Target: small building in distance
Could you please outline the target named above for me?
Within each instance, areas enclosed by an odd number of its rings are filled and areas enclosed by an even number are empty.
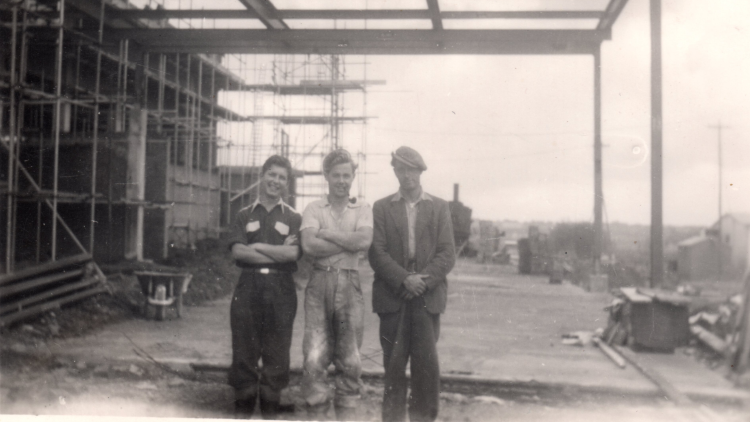
[[[720,237],[723,247],[722,251],[726,250],[729,257],[729,264],[724,273],[734,276],[741,275],[747,267],[749,261],[750,247],[750,213],[731,213],[725,215],[711,227],[710,234],[718,235],[720,231]]]
[[[747,268],[750,251],[750,214],[735,213],[725,215],[718,221],[699,235],[685,240],[678,244],[677,270],[679,281],[717,279],[721,270],[721,279],[734,279],[741,275]],[[722,264],[720,269],[719,263],[720,255]]]
[[[717,242],[716,238],[706,236],[705,232],[700,235],[692,237],[683,241],[678,244],[677,263],[677,272],[679,281],[690,281],[703,280],[714,278],[718,275],[718,265]]]

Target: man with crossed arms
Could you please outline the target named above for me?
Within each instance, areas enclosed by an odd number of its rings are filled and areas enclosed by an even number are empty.
[[[303,342],[304,368],[302,391],[306,401],[309,419],[326,419],[330,396],[326,382],[328,366],[333,362],[336,368],[334,407],[338,420],[351,420],[356,418],[355,410],[360,394],[361,359],[359,350],[362,343],[364,324],[364,303],[358,270],[359,252],[367,250],[371,244],[373,228],[371,207],[366,203],[350,199],[349,194],[357,166],[347,151],[340,149],[327,154],[323,162],[323,172],[330,192],[325,197],[308,205],[304,212],[300,229],[302,247],[306,255],[314,256],[314,269],[305,292],[305,330]]]
[[[233,258],[242,271],[232,299],[230,321],[232,340],[232,363],[229,373],[228,382],[235,390],[235,412],[237,417],[249,419],[253,413],[259,396],[262,415],[264,419],[275,419],[279,413],[293,411],[289,407],[280,405],[280,391],[289,384],[290,349],[297,306],[296,288],[292,275],[297,269],[296,262],[300,255],[298,238],[301,216],[281,199],[293,174],[291,165],[287,158],[275,155],[268,158],[262,167],[259,183],[259,196],[253,204],[239,211],[235,219],[228,243]]]

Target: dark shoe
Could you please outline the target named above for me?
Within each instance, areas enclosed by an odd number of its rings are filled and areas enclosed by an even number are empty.
[[[261,411],[263,418],[271,420],[276,419],[285,414],[294,414],[295,408],[293,404],[287,405],[282,405],[277,401],[268,400],[261,397],[260,400],[260,405]],[[287,418],[281,417],[282,420]]]
[[[235,398],[235,419],[250,419],[254,412],[256,406],[257,396],[251,396],[237,397],[239,394]]]
[[[335,406],[336,417],[338,421],[346,421],[348,422],[361,420],[358,417],[356,408],[348,407]]]
[[[330,407],[330,402],[320,404],[316,405],[307,405],[307,419],[311,421],[325,421],[329,420],[328,415],[328,411]]]

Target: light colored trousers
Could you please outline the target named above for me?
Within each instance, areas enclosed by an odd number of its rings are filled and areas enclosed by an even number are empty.
[[[328,367],[332,362],[335,366],[335,394],[334,403],[337,408],[352,408],[356,406],[360,395],[360,385],[361,365],[360,348],[362,344],[364,324],[364,300],[357,270],[341,270],[337,272],[315,269],[306,288],[305,307],[305,330],[303,343],[304,365],[304,372],[302,384],[303,394],[309,407],[327,406],[331,395],[326,381]]]

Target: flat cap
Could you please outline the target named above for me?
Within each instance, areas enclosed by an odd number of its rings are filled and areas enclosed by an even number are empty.
[[[421,155],[415,150],[409,147],[405,146],[401,146],[394,152],[392,152],[392,159],[399,161],[411,167],[418,169],[422,171],[426,171],[427,167]]]

